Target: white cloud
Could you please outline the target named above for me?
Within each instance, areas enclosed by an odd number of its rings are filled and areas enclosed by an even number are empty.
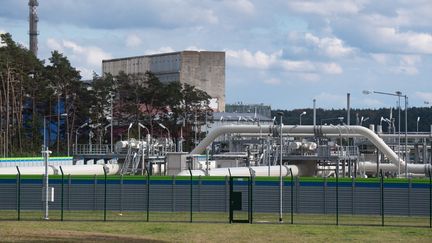
[[[306,33],[304,37],[306,41],[312,44],[318,48],[323,54],[329,57],[343,57],[349,55],[353,53],[353,49],[348,47],[344,47],[344,43],[341,39],[334,37],[328,37],[320,38],[316,36],[311,33]]]
[[[251,68],[262,69],[267,69],[277,64],[282,54],[282,50],[269,54],[267,54],[261,51],[258,51],[254,53],[244,49],[239,51],[231,50],[226,50],[226,54],[228,61],[234,64]]]
[[[384,47],[392,46],[401,53],[432,54],[432,34],[426,33],[421,33],[410,31],[405,32],[401,32],[395,28],[391,27],[381,27],[379,28],[373,29],[372,28],[373,32],[370,37]]]
[[[338,0],[324,0],[320,1],[302,0],[294,0],[287,3],[289,7],[293,10],[298,12],[314,14],[327,16],[341,14],[355,14],[359,12],[363,7],[365,1],[346,0],[342,1]]]
[[[157,49],[149,49],[144,52],[147,55],[158,54],[162,53],[166,53],[175,52],[175,51],[172,47],[168,46],[164,46],[162,47],[161,47]]]
[[[126,46],[130,48],[134,48],[140,46],[142,42],[141,38],[137,35],[135,34],[131,34],[127,36],[126,41]]]
[[[415,92],[415,96],[422,100],[427,102],[432,103],[432,92],[421,92],[417,91],[419,92]]]
[[[253,3],[251,1],[247,0],[224,0],[224,2],[227,6],[228,8],[232,8],[239,12],[247,14],[253,14],[255,11],[255,7]]]
[[[321,69],[324,73],[331,74],[339,74],[343,73],[343,69],[342,68],[339,64],[335,63],[331,62],[333,63],[322,63],[319,65]]]
[[[46,43],[49,49],[54,50],[56,50],[60,52],[63,52],[63,48],[62,44],[55,39],[53,38],[48,38]]]
[[[332,62],[315,62],[307,60],[292,60],[282,59],[282,51],[277,51],[270,54],[267,54],[261,51],[257,51],[253,53],[245,49],[237,51],[231,50],[227,50],[226,54],[229,63],[235,65],[250,68],[262,70],[275,69],[280,69],[284,71],[296,73],[315,73],[336,74],[340,74],[343,72],[342,68],[339,64]],[[312,80],[317,80],[316,76],[313,76]],[[309,79],[311,76],[308,76]]]
[[[384,67],[382,68],[393,73],[400,74],[412,75],[416,75],[420,72],[417,67],[422,61],[421,55],[401,55],[397,54],[375,53],[369,54],[373,60]]]
[[[184,50],[197,51],[206,51],[206,49],[195,46],[190,46],[188,47]]]
[[[81,46],[76,43],[72,41],[67,40],[63,40],[63,45],[64,49],[69,49],[71,50],[73,55],[76,56],[80,56],[84,57],[84,58],[88,64],[95,66],[100,66],[102,62],[102,60],[112,58],[111,54],[105,52],[101,49],[99,47],[89,46]]]
[[[280,79],[276,78],[272,78],[268,79],[265,79],[263,82],[266,84],[274,85],[278,85],[282,83],[282,81]]]
[[[281,66],[282,66],[284,70],[294,72],[312,72],[316,71],[316,67],[312,62],[308,61],[296,61],[286,60],[282,60],[281,62]]]
[[[317,99],[317,104],[321,107],[325,106],[323,107],[329,106],[329,104],[339,104],[342,108],[343,106],[344,105],[341,105],[346,103],[346,96],[344,95],[328,93],[329,92],[323,92],[316,96],[315,97],[316,101]]]

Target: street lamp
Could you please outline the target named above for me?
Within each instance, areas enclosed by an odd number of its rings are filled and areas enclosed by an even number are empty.
[[[75,154],[79,153],[78,152],[78,134],[79,134],[78,130],[88,125],[88,122],[85,123],[81,125],[81,126],[77,128],[75,132],[76,132],[75,141]]]
[[[416,132],[418,135],[419,128],[418,130],[419,125],[420,117],[417,117],[416,128]]]
[[[62,117],[66,117],[68,115],[64,113],[65,114],[55,115],[50,115],[44,116],[43,124],[44,126],[44,133],[43,140],[44,138],[43,145],[43,149],[42,153],[44,158],[44,163],[45,171],[44,175],[45,197],[44,196],[45,202],[45,213],[44,218],[45,220],[49,220],[49,207],[48,203],[49,199],[49,181],[48,170],[48,166],[49,154],[52,152],[49,149],[46,139],[46,122],[47,118],[52,117],[58,117],[58,116]]]
[[[170,132],[168,128],[162,124],[158,122],[156,123],[162,128],[166,130],[168,134],[168,140],[170,140]]]
[[[335,120],[339,120],[341,124],[343,122],[344,118],[345,117],[335,117],[333,118],[326,118],[321,120],[321,125],[323,125],[323,122],[326,121]]]
[[[407,123],[408,119],[407,115],[408,96],[407,95],[403,95],[401,91],[396,91],[395,93],[391,93],[376,91],[369,91],[365,90],[364,89],[363,94],[368,95],[372,93],[385,95],[394,96],[398,97],[398,157],[400,153],[400,130],[401,108],[400,101],[401,97],[403,97],[405,102],[405,146],[404,150],[405,160],[405,172],[407,178],[408,176],[408,169],[407,162],[408,156],[406,155],[407,151]],[[399,169],[399,177],[400,175],[400,167]]]
[[[280,203],[279,208],[279,222],[281,223],[283,222],[282,215],[283,199],[282,188],[283,184],[282,177],[282,171],[283,153],[283,129],[282,131],[283,125],[283,120],[282,122],[283,116],[283,112],[279,112],[277,113],[280,117],[280,158],[279,175],[280,179],[279,190],[280,193],[279,194]]]
[[[139,130],[138,131],[139,135],[138,136],[139,140],[141,140],[141,133],[140,132],[141,128],[144,128],[146,130],[147,134],[150,134],[148,128],[142,124],[143,123],[138,122]]]
[[[360,126],[362,126],[362,123],[367,121],[368,119],[369,121],[369,117],[364,118],[362,115],[360,122]]]
[[[303,111],[299,116],[299,125],[302,125],[302,116],[306,115],[306,111]]]
[[[129,125],[128,130],[128,142],[130,139],[130,130],[133,125],[133,123],[132,121]]]

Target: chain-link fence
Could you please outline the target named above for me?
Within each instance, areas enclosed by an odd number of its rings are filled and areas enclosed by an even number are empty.
[[[236,222],[230,219],[237,219],[242,222],[259,223],[287,223],[300,224],[391,225],[431,227],[432,219],[432,195],[431,178],[417,179],[365,178],[322,178],[284,177],[281,185],[279,177],[260,177],[244,178],[218,177],[134,176],[63,176],[49,176],[49,186],[54,188],[53,200],[48,203],[49,220],[86,221],[123,221],[218,222]],[[43,175],[21,175],[0,176],[0,220],[40,220],[44,218],[46,208]]]

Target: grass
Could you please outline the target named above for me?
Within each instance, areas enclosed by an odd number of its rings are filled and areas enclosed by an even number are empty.
[[[80,242],[84,241],[99,242],[141,242],[145,241],[150,242],[258,242],[386,242],[429,242],[432,237],[432,230],[428,228],[400,227],[350,226],[311,225],[269,224],[238,224],[216,223],[186,223],[146,222],[75,222],[17,221],[1,221],[0,226],[0,242]]]
[[[278,215],[267,213],[254,213],[254,224],[228,224],[228,213],[193,213],[193,223],[189,223],[191,213],[172,213],[150,212],[150,222],[145,222],[147,215],[143,212],[107,212],[107,222],[103,222],[103,211],[64,211],[65,222],[59,222],[61,212],[53,210],[49,212],[51,221],[41,221],[42,211],[21,211],[21,221],[16,221],[16,211],[0,211],[0,242],[80,242],[84,241],[99,242],[140,242],[144,241],[151,242],[246,242],[254,241],[259,242],[386,242],[400,241],[407,242],[431,242],[432,236],[432,229],[428,228],[429,224],[429,217],[407,217],[385,216],[386,227],[381,227],[381,217],[377,216],[341,215],[339,219],[340,226],[335,225],[335,215],[294,215],[294,224],[290,225],[290,214],[284,214],[284,224],[277,224]],[[236,214],[237,218],[246,219],[247,213]]]

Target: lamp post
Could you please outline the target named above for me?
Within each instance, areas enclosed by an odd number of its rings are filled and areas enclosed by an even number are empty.
[[[371,118],[367,117],[366,118],[362,116],[360,120],[360,126],[362,126],[362,123],[365,122]]]
[[[418,129],[419,125],[420,118],[418,115],[416,125],[416,131],[417,135],[419,131],[419,127]]]
[[[170,132],[168,128],[162,124],[161,123],[157,123],[160,127],[166,130],[168,134],[168,140],[170,140]]]
[[[44,209],[45,209],[44,220],[49,220],[49,203],[48,205],[49,197],[49,182],[48,167],[49,153],[52,153],[49,150],[48,144],[46,138],[46,122],[47,118],[52,117],[64,117],[68,115],[66,114],[62,114],[58,115],[50,115],[44,116],[43,124],[44,128],[43,145],[43,149],[42,153],[44,158],[44,165],[45,169],[44,174],[44,188],[45,193],[44,202],[45,200]]]
[[[128,131],[128,143],[130,139],[130,130],[133,125],[133,122],[129,124]]]
[[[338,120],[342,123],[344,119],[344,117],[335,117],[333,118],[329,118],[321,119],[321,125],[323,125],[323,122],[326,121],[334,120]]]
[[[75,134],[76,132],[75,139],[75,154],[79,153],[78,152],[78,134],[79,134],[78,130],[88,125],[87,121],[86,123],[82,124],[81,126],[76,129]]]
[[[403,95],[401,91],[396,91],[395,93],[391,93],[376,91],[369,91],[365,90],[364,89],[363,94],[368,95],[372,93],[385,95],[394,96],[398,97],[398,155],[400,158],[400,134],[401,114],[401,108],[400,101],[401,97],[403,97],[405,102],[405,144],[404,152],[405,158],[405,174],[407,178],[408,176],[408,170],[407,161],[408,157],[406,153],[407,153],[407,124],[408,118],[407,109],[408,101],[408,97],[407,95]],[[399,169],[399,177],[400,175],[400,167]]]
[[[302,116],[306,115],[306,111],[303,111],[299,116],[299,125],[302,125]]]
[[[138,129],[139,137],[138,135],[140,141],[141,139],[141,133],[140,132],[141,128],[144,128],[146,130],[147,134],[150,134],[148,128],[142,124],[143,123],[138,122],[139,130]]]
[[[279,208],[279,223],[282,223],[283,221],[283,214],[282,210],[283,206],[283,190],[282,192],[283,186],[282,173],[283,153],[283,120],[282,122],[283,116],[283,112],[279,112],[277,113],[280,117],[280,158],[279,175],[280,179],[279,190],[279,199],[280,203]]]

